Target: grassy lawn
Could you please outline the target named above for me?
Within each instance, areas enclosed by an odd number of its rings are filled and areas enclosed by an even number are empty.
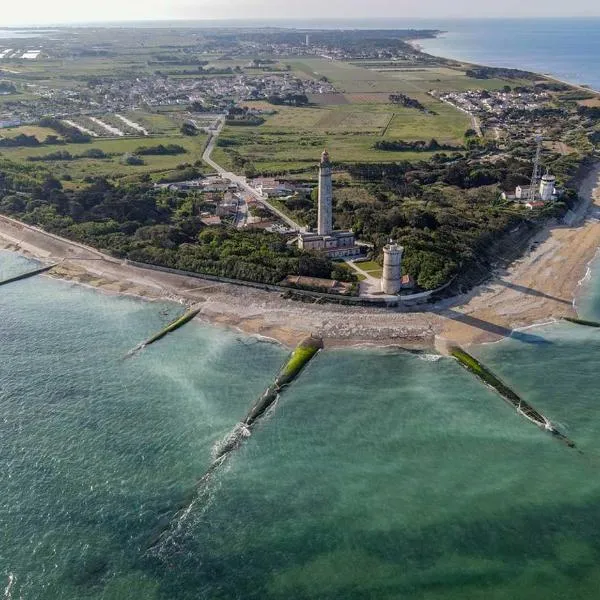
[[[380,265],[374,261],[363,261],[365,262],[361,262],[357,263],[358,267],[367,272],[373,271],[377,271],[377,270],[381,271],[382,269],[381,265]]]
[[[356,263],[357,267],[369,274],[371,276],[376,278],[380,278],[382,276],[383,272],[382,266],[373,261],[366,261],[362,262]]]

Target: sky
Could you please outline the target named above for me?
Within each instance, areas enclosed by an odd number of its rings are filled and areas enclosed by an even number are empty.
[[[94,0],[86,2],[82,0],[28,0],[24,2],[5,0],[0,11],[0,26],[79,23],[103,21],[146,20],[167,20],[238,19],[253,18],[257,19],[306,18],[324,19],[345,18],[396,18],[400,19],[423,18],[439,19],[472,17],[591,16],[600,16],[600,2],[596,0],[501,0],[383,0],[255,0]]]

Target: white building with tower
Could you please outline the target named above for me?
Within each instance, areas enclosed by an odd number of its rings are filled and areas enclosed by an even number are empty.
[[[549,201],[553,199],[556,195],[556,177],[552,175],[548,172],[542,176],[540,183],[539,193],[542,201]]]
[[[394,295],[399,293],[402,287],[402,257],[404,248],[391,240],[383,249],[384,254],[383,271],[381,281],[381,291],[388,295]]]
[[[542,202],[548,202],[556,199],[557,195],[556,186],[556,178],[547,171],[541,178],[539,177],[541,162],[542,140],[542,135],[537,135],[535,139],[536,141],[536,150],[533,165],[533,171],[530,185],[516,187],[514,196],[502,195],[506,199],[513,199],[521,201],[531,208],[535,204]]]
[[[360,255],[361,251],[360,247],[356,246],[354,233],[350,231],[333,230],[333,218],[332,207],[333,201],[332,168],[328,152],[325,150],[322,154],[319,168],[318,199],[318,209],[317,232],[301,233],[298,238],[298,245],[300,249],[322,252],[332,258],[355,256]]]

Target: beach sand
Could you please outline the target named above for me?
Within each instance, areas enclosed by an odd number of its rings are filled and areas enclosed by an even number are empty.
[[[327,347],[358,345],[395,346],[410,348],[443,348],[447,343],[468,344],[494,341],[511,334],[511,330],[550,321],[567,315],[574,316],[573,299],[600,242],[600,164],[592,169],[581,185],[580,194],[583,199],[579,212],[578,225],[549,227],[537,236],[529,253],[506,270],[464,296],[408,310],[303,303],[282,298],[279,293],[150,270],[130,265],[89,248],[57,237],[6,218],[0,218],[0,247],[58,263],[49,276],[95,287],[107,293],[134,295],[149,299],[171,300],[201,306],[200,319],[276,340],[290,347],[310,333],[323,337]]]

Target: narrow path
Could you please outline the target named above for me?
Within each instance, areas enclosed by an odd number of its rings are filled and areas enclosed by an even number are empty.
[[[215,147],[218,137],[222,130],[225,123],[225,117],[219,118],[219,126],[214,132],[210,134],[210,138],[202,156],[203,161],[217,171],[223,179],[230,181],[246,192],[251,195],[267,209],[271,212],[276,215],[292,229],[296,231],[301,231],[306,230],[304,226],[295,221],[276,207],[269,203],[266,199],[247,183],[245,178],[225,169],[210,157]]]

